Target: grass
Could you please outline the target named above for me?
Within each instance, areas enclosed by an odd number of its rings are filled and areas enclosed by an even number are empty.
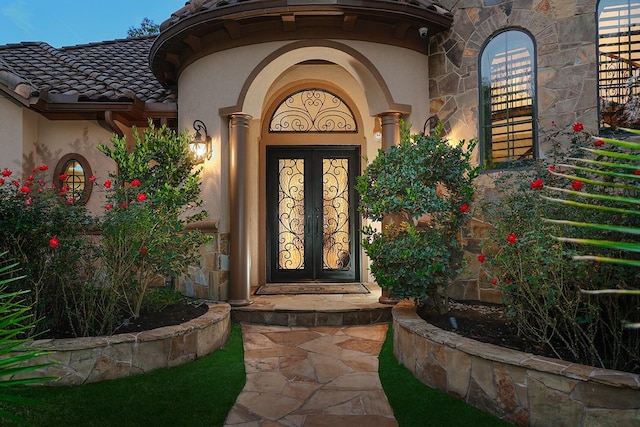
[[[509,424],[493,416],[467,404],[439,390],[427,386],[414,377],[412,373],[397,361],[393,353],[393,336],[392,327],[390,326],[379,357],[379,374],[383,387],[400,427],[431,426],[444,426],[451,427],[462,426],[487,427],[509,426]]]
[[[55,426],[119,426],[221,426],[245,383],[246,376],[244,367],[241,329],[239,324],[233,324],[230,337],[225,347],[208,356],[178,367],[158,370],[143,375],[73,387],[41,387],[17,390],[18,395],[41,401],[43,405],[13,407],[9,410],[38,427]]]
[[[240,324],[233,323],[230,337],[225,347],[206,357],[179,367],[159,370],[143,375],[73,387],[34,387],[16,390],[15,394],[43,402],[37,406],[17,406],[8,408],[37,427],[57,426],[108,427],[147,426],[221,426],[245,383],[242,341]],[[380,354],[379,375],[400,427],[413,427],[422,425],[439,426],[498,426],[507,424],[440,391],[424,385],[396,360],[393,351],[392,331],[391,326]]]

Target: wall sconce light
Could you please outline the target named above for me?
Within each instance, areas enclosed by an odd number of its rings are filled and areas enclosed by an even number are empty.
[[[213,148],[212,145],[212,140],[210,136],[208,136],[207,129],[204,123],[200,120],[195,120],[193,123],[193,127],[196,132],[193,140],[189,144],[190,151],[195,154],[196,163],[199,164],[204,163],[205,160],[211,160]]]
[[[378,142],[382,140],[382,131],[381,118],[379,117],[375,117],[374,120],[374,139]]]

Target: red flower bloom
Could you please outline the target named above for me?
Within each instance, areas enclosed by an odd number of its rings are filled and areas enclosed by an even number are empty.
[[[634,171],[634,175],[640,175],[640,169]]]
[[[19,187],[20,185],[20,184],[19,180],[13,180],[12,183],[15,187]]]
[[[536,179],[538,180],[534,180],[530,185],[532,189],[539,189],[543,188],[544,182],[542,179]]]
[[[137,195],[137,198],[139,202],[144,202],[147,198],[146,194],[142,193],[141,193]]]
[[[59,176],[59,180],[61,181],[65,181],[67,178],[68,177],[67,174],[62,174]]]
[[[92,183],[96,181],[96,178],[93,174],[89,179]]]
[[[551,121],[551,126],[554,127],[556,126],[556,122],[555,121]]]
[[[25,183],[26,186],[31,186],[32,184],[32,180],[27,180]]]
[[[59,243],[59,241],[56,237],[52,237],[49,241],[49,246],[52,248],[54,248],[58,247]]]
[[[104,187],[108,189],[111,188],[112,184],[113,183],[109,180],[108,180],[104,182]]]
[[[601,139],[596,139],[598,140],[595,140],[594,144],[596,147],[600,147],[600,146],[604,145],[605,142]]]
[[[576,133],[584,130],[584,127],[582,123],[578,122],[576,122],[573,126],[573,131],[576,132]]]
[[[27,205],[31,205],[32,204],[32,200],[33,200],[31,196],[28,196],[25,201],[25,202]]]
[[[105,208],[107,211],[112,209],[113,208],[113,204],[109,203],[110,204],[106,204],[105,207]]]
[[[507,278],[506,281],[507,284],[511,284],[512,283],[511,279]]]
[[[556,165],[552,165],[550,166],[549,167],[549,171],[554,172],[556,167],[554,166]]]
[[[70,187],[66,185],[65,185],[60,188],[60,192],[63,194],[70,190]]]
[[[477,258],[480,263],[484,263],[485,259],[485,256],[483,255],[479,255]]]
[[[122,203],[121,206],[122,209],[126,209],[129,205],[128,203]]]
[[[13,172],[9,169],[7,169],[5,168],[2,172],[2,176],[7,177],[11,175],[12,173]]]
[[[132,187],[136,187],[141,185],[141,183],[139,179],[134,179],[130,184]]]
[[[517,241],[517,237],[515,233],[510,233],[507,237],[507,242],[511,244],[515,244]]]
[[[461,205],[459,209],[460,209],[460,212],[464,213],[468,211],[469,207],[469,205],[465,203],[466,204]]]
[[[40,187],[38,190],[38,193],[42,193],[43,191],[42,187],[41,189]]]
[[[20,187],[19,191],[23,193],[28,193],[30,192],[30,188],[27,186],[24,186]]]
[[[494,278],[491,282],[494,286],[495,285],[498,283],[498,280]]]
[[[577,180],[572,182],[572,188],[577,191],[581,190],[582,186],[583,188],[583,183],[581,181],[577,181]]]
[[[39,169],[40,171],[44,171],[48,170],[48,166],[45,164],[41,165],[40,164]]]
[[[4,185],[5,181],[4,179],[0,179],[0,185]]]
[[[31,175],[30,174],[27,178],[28,181],[33,181],[34,179],[35,178]]]
[[[38,184],[41,186],[45,186],[45,181],[41,179],[39,181],[38,179]]]
[[[142,255],[146,255],[147,253],[147,249],[143,247],[140,251]]]

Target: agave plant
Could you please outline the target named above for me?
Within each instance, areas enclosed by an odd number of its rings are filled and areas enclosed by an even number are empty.
[[[6,292],[6,287],[8,283],[19,280],[24,277],[10,277],[10,273],[14,272],[18,264],[6,263],[0,266],[0,389],[6,391],[0,393],[0,402],[28,404],[36,404],[36,401],[15,396],[10,393],[12,388],[57,379],[57,377],[35,377],[25,376],[25,374],[52,365],[52,363],[34,364],[28,364],[32,359],[40,357],[48,353],[24,345],[29,339],[23,338],[35,326],[30,306],[26,305],[22,297],[27,291]],[[5,418],[20,423],[26,423],[22,419],[0,407],[0,418]],[[6,252],[0,254],[0,258],[5,256]]]
[[[583,238],[554,236],[557,240],[590,247],[591,254],[573,256],[573,260],[616,264],[640,268],[640,258],[634,255],[640,252],[640,229],[637,225],[640,221],[639,199],[640,185],[640,143],[610,138],[593,137],[595,148],[579,147],[584,152],[590,153],[586,158],[569,157],[573,164],[557,165],[552,174],[573,180],[572,189],[545,187],[550,191],[556,193],[557,197],[542,197],[550,201],[593,211],[600,221],[588,222],[574,221],[570,219],[545,219],[545,221],[593,231],[607,233],[620,237],[616,239]],[[609,293],[633,295],[640,295],[640,289],[600,289],[596,290],[583,290],[584,293],[599,294]],[[626,327],[639,328],[640,323],[626,323]],[[640,130],[622,129],[633,134],[640,135]],[[604,256],[603,252],[610,252],[613,256]],[[605,216],[597,216],[596,212],[603,213]]]

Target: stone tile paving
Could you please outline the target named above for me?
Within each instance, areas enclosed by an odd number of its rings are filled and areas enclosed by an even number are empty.
[[[242,328],[247,376],[247,382],[226,420],[225,426],[303,426],[307,427],[336,426],[397,426],[392,410],[384,393],[378,375],[378,356],[386,335],[388,324],[360,326],[314,327],[310,328],[243,324]]]

